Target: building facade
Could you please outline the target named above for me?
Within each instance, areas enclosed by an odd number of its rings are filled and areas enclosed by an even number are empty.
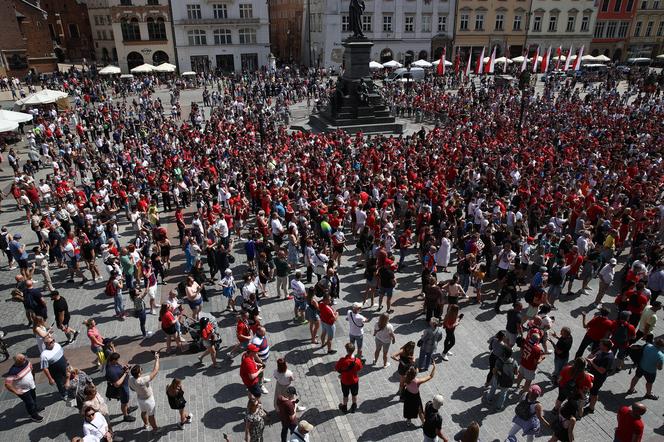
[[[113,36],[119,65],[123,72],[127,72],[131,69],[144,63],[148,63],[156,65],[166,62],[176,64],[170,10],[168,0],[109,0]]]
[[[421,1],[403,0],[376,0],[366,2],[366,9],[362,16],[362,26],[364,35],[375,43],[370,54],[373,60],[384,62],[394,59],[405,65],[419,59],[431,60],[441,53],[443,46],[447,46],[450,54],[454,19],[454,2],[450,0],[425,0]],[[349,0],[309,0],[305,5],[305,23],[303,39],[305,59],[309,58],[313,66],[338,68],[341,64],[343,55],[342,41],[351,35],[349,16]],[[306,11],[309,4],[311,11]]]
[[[270,51],[268,7],[264,0],[184,0],[172,3],[176,45],[180,70],[201,72],[215,70],[228,72],[253,71],[268,66]]]
[[[660,54],[664,53],[664,1],[658,0],[639,0],[638,8],[631,26],[627,57],[646,57],[653,58]]]
[[[280,63],[290,63],[302,64],[302,51],[304,8],[304,0],[271,0],[268,4],[269,19],[270,41],[271,52]]]
[[[594,5],[595,0],[533,0],[528,32],[527,45],[532,48],[538,46],[543,50],[551,47],[555,55],[555,49],[561,47],[566,50],[573,46],[575,51],[583,46],[588,52],[592,40],[597,16],[597,9]]]
[[[521,55],[526,44],[528,24],[531,5],[531,0],[458,0],[456,5],[455,46],[457,52],[464,58],[470,51],[475,55],[479,55],[484,47],[485,54],[490,53],[495,46],[497,55],[512,57]]]
[[[93,60],[95,56],[92,35],[88,15],[88,9],[86,3],[80,0],[42,0],[39,4],[47,13],[48,28],[53,43],[56,56],[60,62],[76,62]]]
[[[625,60],[627,53],[627,43],[629,36],[630,25],[635,15],[639,0],[599,0],[599,8],[593,34],[590,51],[591,55],[598,55],[602,54],[614,60]]]
[[[113,25],[109,3],[109,0],[87,0],[89,20],[94,44],[95,54],[95,60],[99,63],[105,65],[112,63],[117,63],[118,59],[114,38]]]
[[[25,0],[5,0],[0,2],[0,27],[3,31],[0,41],[0,66],[6,75],[18,77],[23,77],[31,70],[40,73],[49,73],[57,69],[57,59],[54,53],[53,41],[50,37],[46,12],[35,3]]]

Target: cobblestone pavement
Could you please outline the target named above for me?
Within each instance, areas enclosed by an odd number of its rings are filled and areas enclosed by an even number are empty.
[[[303,404],[309,408],[302,415],[315,425],[311,441],[420,441],[422,432],[419,426],[408,426],[402,418],[402,406],[395,395],[399,383],[395,365],[385,369],[371,365],[374,343],[369,334],[365,340],[365,353],[369,357],[360,379],[360,404],[356,413],[343,415],[337,409],[341,394],[333,364],[339,355],[329,356],[308,343],[308,327],[292,323],[292,301],[279,301],[271,297],[261,304],[271,350],[268,374],[276,368],[275,359],[284,356],[295,375],[295,383]],[[110,403],[113,426],[126,440],[201,441],[219,441],[224,431],[233,442],[243,440],[243,415],[246,405],[246,394],[239,377],[239,357],[217,369],[197,365],[195,354],[163,355],[161,370],[154,383],[157,406],[157,422],[169,430],[157,438],[142,430],[140,422],[122,423],[117,402]],[[446,398],[442,411],[445,434],[452,436],[473,421],[480,422],[482,441],[504,440],[511,425],[515,402],[513,397],[505,411],[497,412],[483,404],[481,398],[488,365],[487,339],[505,325],[505,316],[492,313],[490,306],[464,305],[465,318],[457,331],[457,343],[449,362],[440,362],[435,379],[421,388],[424,402],[439,392]],[[69,303],[73,325],[83,332],[82,320],[94,316],[103,335],[117,337],[119,351],[130,364],[143,364],[145,370],[151,369],[151,350],[164,349],[164,335],[160,331],[150,338],[141,340],[137,320],[131,317],[122,323],[112,318],[112,302],[103,293],[104,283],[88,284],[83,289],[66,283],[63,271],[54,269],[54,283]],[[50,386],[40,372],[36,377],[39,403],[46,407],[44,423],[36,424],[28,420],[21,402],[5,390],[0,395],[0,440],[67,440],[81,433],[82,419],[58,397],[55,387]],[[612,441],[617,407],[641,399],[644,389],[643,381],[637,386],[638,394],[626,396],[629,374],[625,371],[609,378],[602,390],[595,414],[584,418],[578,425],[577,441]],[[399,273],[392,318],[398,338],[392,352],[409,340],[417,340],[424,326],[418,294],[419,268],[411,254],[405,273]],[[36,344],[26,326],[22,305],[6,301],[0,311],[0,323],[12,353],[25,352],[38,367]],[[341,269],[341,301],[337,307],[343,319],[350,303],[361,300],[364,281],[361,270],[356,270],[353,251],[346,252]],[[593,283],[592,294],[565,298],[556,312],[556,330],[565,325],[571,327],[577,344],[582,336],[580,313],[592,310],[588,305],[594,297],[596,287]],[[188,405],[194,416],[193,423],[180,430],[176,426],[176,414],[169,409],[164,391],[167,383],[174,377],[182,378]],[[226,304],[217,290],[212,290],[213,297],[203,308],[219,319],[225,348],[234,343],[234,317],[224,310]],[[24,216],[16,211],[12,199],[2,202],[0,220],[12,233],[21,232],[29,247],[34,246],[34,237]],[[93,359],[84,334],[64,350],[71,364],[92,372],[104,392],[103,378],[92,369]],[[662,403],[645,400],[649,410],[644,418],[647,430],[644,441],[663,441]],[[536,380],[545,392],[542,402],[546,409],[552,409],[556,393],[547,376],[553,369],[553,358],[549,357],[541,364]],[[0,286],[7,301],[14,277],[3,257],[0,261]],[[340,351],[348,336],[347,321],[340,319],[334,345]],[[271,412],[273,423],[266,428],[265,441],[279,441],[280,425]],[[161,293],[163,297],[182,272],[182,266],[174,266]],[[11,177],[6,167],[0,174],[0,188],[6,193]],[[267,410],[272,411],[272,385],[267,383],[270,392],[263,401]],[[149,315],[148,329],[158,331],[157,317]],[[186,91],[185,100],[200,99],[199,91]],[[234,273],[237,279],[242,272],[242,259],[239,255]],[[655,394],[664,394],[661,380],[655,384]],[[0,364],[0,372],[4,374],[10,365],[9,361]],[[377,317],[376,308],[364,310],[369,317]],[[121,241],[125,244],[132,236],[123,230]],[[177,265],[182,263],[182,253],[178,251],[175,257]],[[172,219],[166,218],[171,233],[175,233]],[[547,432],[537,440],[548,440]]]

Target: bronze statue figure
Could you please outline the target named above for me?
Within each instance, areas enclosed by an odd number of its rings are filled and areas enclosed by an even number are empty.
[[[361,17],[365,9],[365,4],[363,0],[351,0],[349,7],[349,22],[350,28],[353,32],[352,38],[357,39],[364,39],[365,37],[362,31],[362,24]]]

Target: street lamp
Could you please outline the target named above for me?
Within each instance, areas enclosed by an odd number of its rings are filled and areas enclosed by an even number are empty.
[[[520,141],[522,138],[522,131],[525,108],[528,91],[530,87],[530,80],[531,76],[529,70],[525,70],[520,74],[519,81],[519,88],[521,92],[521,101],[519,121],[518,125],[519,139]]]

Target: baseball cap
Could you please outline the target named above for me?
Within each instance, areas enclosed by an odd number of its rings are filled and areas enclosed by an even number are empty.
[[[611,258],[609,262],[610,265],[617,265],[617,260],[615,258]]]
[[[254,344],[250,344],[247,346],[247,350],[253,352],[257,352],[259,351],[259,347]]]
[[[17,233],[14,235],[14,239],[21,239],[22,237],[21,233]]]
[[[536,394],[537,396],[541,396],[542,395],[542,391],[540,386],[538,385],[532,385],[529,389],[529,393]]]

